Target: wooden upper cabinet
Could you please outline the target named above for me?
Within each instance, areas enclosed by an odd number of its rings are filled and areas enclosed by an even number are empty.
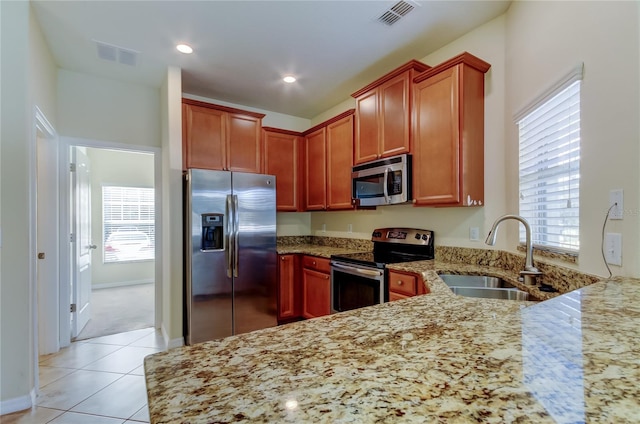
[[[429,65],[413,60],[382,77],[352,95],[356,100],[355,138],[354,145],[354,163],[358,164],[381,158],[411,152],[411,117],[412,95],[412,81],[415,76],[429,69]]]
[[[415,79],[414,93],[415,97],[413,125],[414,129],[413,186],[414,204],[429,206],[484,206],[484,75],[491,65],[468,53],[464,53],[422,74]]]
[[[265,127],[263,131],[264,157],[264,173],[276,176],[276,203],[278,211],[302,211],[302,171],[303,167],[302,146],[303,138],[301,133]]]
[[[356,99],[356,106],[357,120],[355,128],[354,153],[354,160],[355,164],[371,161],[378,158],[380,149],[379,142],[380,136],[378,122],[379,118],[378,95],[378,90],[376,89],[364,94]]]
[[[305,132],[305,210],[329,210],[352,209],[351,198],[351,178],[353,151],[353,141],[354,109],[350,109],[312,128]]]
[[[225,113],[219,110],[193,105],[185,104],[185,113],[183,117],[183,124],[185,128],[183,134],[187,136],[184,145],[186,147],[183,153],[186,169],[191,168],[213,169],[220,170],[225,169],[226,159]]]
[[[326,206],[326,128],[322,127],[306,135],[305,152],[305,210],[324,210]]]
[[[194,168],[262,173],[262,143],[261,130],[263,114],[246,111],[183,98],[183,169]]]
[[[353,164],[352,160],[353,156],[353,123],[354,119],[353,114],[327,125],[327,209],[335,210],[342,209],[353,209],[351,198],[351,173]]]
[[[262,151],[261,138],[262,119],[238,113],[228,113],[228,141],[227,158],[228,170],[241,172],[258,173],[262,171],[261,167],[262,163],[261,155]]]

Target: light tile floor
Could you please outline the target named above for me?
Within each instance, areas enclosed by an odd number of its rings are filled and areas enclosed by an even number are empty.
[[[139,330],[75,342],[54,354],[41,356],[39,362],[40,391],[37,400],[37,406],[29,410],[1,416],[0,423],[5,424],[108,424],[149,422],[143,364],[143,357],[164,350],[164,341],[160,333],[152,328]]]

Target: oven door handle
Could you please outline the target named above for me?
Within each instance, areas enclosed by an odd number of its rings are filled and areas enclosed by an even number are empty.
[[[369,277],[379,277],[383,275],[383,272],[378,270],[374,270],[359,268],[351,266],[342,265],[334,262],[330,264],[336,268],[352,274],[362,275]]]

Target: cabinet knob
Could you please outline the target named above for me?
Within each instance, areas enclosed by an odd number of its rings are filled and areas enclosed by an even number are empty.
[[[327,275],[323,278],[327,279],[331,278]]]
[[[417,203],[417,199],[413,199],[412,202],[412,203],[416,204]]]
[[[316,261],[312,261],[312,263],[315,267],[316,264]]]
[[[402,280],[398,280],[397,283],[397,284],[401,286],[402,284],[403,286],[403,281]]]

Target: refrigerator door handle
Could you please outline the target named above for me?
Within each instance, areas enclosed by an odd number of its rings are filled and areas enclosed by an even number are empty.
[[[239,247],[239,213],[238,196],[233,194],[233,213],[234,217],[233,240],[234,238],[233,245],[233,273],[234,277],[238,277]]]
[[[226,198],[225,210],[226,222],[226,227],[224,236],[226,248],[225,249],[225,256],[227,267],[226,273],[228,278],[232,278],[232,265],[233,261],[232,256],[233,250],[233,229],[234,225],[232,197],[231,195],[227,195]]]

